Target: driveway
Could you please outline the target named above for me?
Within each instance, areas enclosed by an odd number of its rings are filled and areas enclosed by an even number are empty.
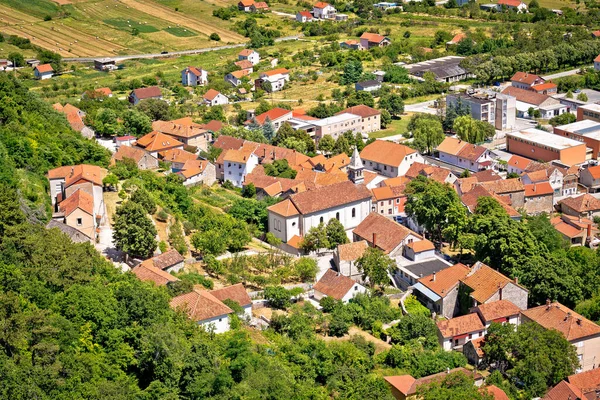
[[[113,243],[113,230],[109,223],[106,223],[100,227],[98,238],[98,242],[95,244],[95,248],[104,256],[112,262],[118,268],[125,272],[130,270],[129,266],[124,262],[125,258],[124,253],[116,249]]]

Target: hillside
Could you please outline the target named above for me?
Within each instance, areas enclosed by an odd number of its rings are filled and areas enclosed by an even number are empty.
[[[234,21],[224,21],[213,16],[212,11],[216,8],[230,4],[188,0],[30,0],[25,2],[17,0],[0,0],[0,33],[29,38],[33,44],[59,53],[64,57],[77,57],[169,51],[202,48],[232,43],[241,43],[247,39],[232,30]],[[213,33],[219,34],[221,42],[210,41],[209,36]]]

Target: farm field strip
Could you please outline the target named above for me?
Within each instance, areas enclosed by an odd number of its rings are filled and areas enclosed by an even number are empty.
[[[41,21],[41,20],[34,17],[18,11],[4,5],[0,5],[0,18],[2,18],[0,23],[17,24],[29,23]]]
[[[207,23],[193,17],[183,15],[168,8],[157,4],[142,0],[122,0],[121,2],[140,11],[159,17],[172,23],[184,26],[204,35],[209,36],[212,32],[219,34],[223,42],[239,42],[245,40],[243,36],[215,25]]]

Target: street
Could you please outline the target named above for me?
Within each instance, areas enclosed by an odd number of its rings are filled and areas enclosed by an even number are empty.
[[[560,78],[564,77],[578,74],[581,69],[591,67],[589,66],[582,66],[582,67],[574,69],[567,71],[557,73],[543,76],[541,77],[545,80],[548,80]]]

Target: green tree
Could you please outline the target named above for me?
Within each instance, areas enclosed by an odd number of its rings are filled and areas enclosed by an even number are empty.
[[[118,177],[114,174],[112,173],[110,173],[104,177],[102,182],[104,186],[115,188],[118,185],[119,181]]]
[[[267,116],[264,123],[262,127],[263,133],[266,139],[270,142],[274,139],[275,135],[275,129],[272,124],[270,118]]]
[[[473,378],[462,372],[455,372],[446,376],[440,381],[434,381],[430,383],[422,385],[417,388],[417,397],[424,400],[458,400],[462,399],[467,400],[493,400],[494,396],[490,393],[482,390],[473,384]]]
[[[320,251],[318,250],[329,248],[329,239],[327,236],[325,225],[321,222],[318,226],[310,228],[308,232],[304,237],[300,244],[301,249],[307,252]]]
[[[576,121],[576,115],[569,112],[564,113],[550,119],[549,122],[550,125],[555,126],[564,125],[569,124]]]
[[[290,291],[281,286],[267,286],[264,290],[264,298],[268,301],[270,306],[277,309],[285,309],[291,306],[291,295]]]
[[[134,109],[131,109],[126,112],[123,117],[123,123],[125,130],[126,134],[135,136],[140,137],[152,131],[152,123],[148,116]]]
[[[316,275],[318,271],[318,266],[316,260],[312,258],[305,257],[301,257],[300,259],[296,261],[294,265],[294,269],[296,273],[300,278],[304,282],[311,282],[315,280]]]
[[[397,117],[404,113],[404,103],[401,96],[398,94],[391,93],[381,96],[379,102],[379,108],[382,108],[388,111],[393,117]]]
[[[325,230],[325,232],[328,238],[329,249],[335,249],[338,245],[343,244],[349,243],[349,239],[341,222],[337,218],[333,218],[328,221]]]
[[[160,120],[164,121],[169,120],[170,115],[169,106],[165,101],[158,99],[148,99],[140,101],[136,106],[136,109],[144,114],[153,121]]]
[[[255,198],[256,196],[256,188],[254,184],[252,183],[251,183],[244,185],[244,186],[242,190],[242,196],[246,198]]]
[[[154,214],[156,211],[156,204],[155,202],[147,191],[141,188],[137,188],[132,194],[130,198],[130,201],[140,204],[144,208],[148,214]]]
[[[390,274],[392,274],[396,266],[395,262],[381,250],[376,248],[368,248],[364,253],[357,261],[357,266],[362,275],[363,280],[368,279],[370,287],[378,286],[382,287],[390,283]]]
[[[340,78],[340,82],[342,85],[353,84],[359,81],[360,77],[363,73],[363,69],[361,61],[356,59],[349,59],[344,66],[343,73]]]
[[[221,40],[220,36],[216,33],[211,33],[209,37],[210,40],[215,41],[219,41]]]
[[[8,54],[7,59],[12,62],[14,67],[22,67],[25,65],[25,61],[24,56],[20,53],[16,52],[12,52]]]
[[[364,91],[354,91],[347,99],[347,106],[352,107],[358,105],[365,105],[370,107],[374,107],[374,100],[373,96],[370,92]]]
[[[483,142],[486,138],[486,133],[483,126],[478,124],[472,117],[466,115],[464,116],[460,116],[456,118],[453,125],[453,129],[459,138],[465,141],[473,144]]]
[[[297,171],[291,168],[288,163],[287,159],[279,159],[272,162],[273,163],[264,164],[264,170],[266,175],[276,177],[286,178],[290,179],[294,179],[297,173]]]
[[[442,125],[438,118],[424,117],[418,117],[422,114],[415,114],[415,116],[411,118],[409,125],[413,125],[410,128],[413,135],[413,145],[421,152],[431,154],[436,147],[443,141],[445,137],[443,131]]]
[[[335,145],[335,141],[331,135],[325,135],[319,140],[318,145],[318,147],[322,152],[329,153],[333,151]]]
[[[429,316],[421,315],[413,315],[409,314],[401,318],[399,323],[390,328],[388,331],[393,343],[404,345],[409,343],[413,340],[418,340],[424,348],[433,350],[439,347],[437,328],[436,324]]]
[[[147,216],[146,210],[138,203],[131,201],[127,201],[117,208],[113,228],[113,240],[118,249],[135,256],[146,258],[152,255],[157,246],[156,238],[156,230],[152,222]]]
[[[588,96],[584,93],[586,92],[580,92],[577,96],[577,100],[585,102],[589,101],[588,100]]]

